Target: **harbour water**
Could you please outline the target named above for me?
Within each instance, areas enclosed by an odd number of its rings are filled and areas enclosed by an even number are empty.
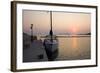
[[[57,38],[59,43],[58,50],[58,58],[57,56],[56,60],[75,60],[90,59],[91,57],[91,36],[83,35],[85,36],[58,36]],[[43,37],[42,40],[44,39]]]

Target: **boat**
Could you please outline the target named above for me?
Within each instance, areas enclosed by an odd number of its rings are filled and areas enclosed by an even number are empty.
[[[48,59],[48,61],[53,61],[57,58],[58,54],[58,40],[57,39],[53,39],[51,42],[51,39],[47,38],[44,40],[44,44],[46,52]]]
[[[51,28],[49,32],[49,35],[45,37],[47,38],[45,38],[43,43],[45,48],[48,59],[48,61],[53,61],[57,58],[58,54],[58,41],[57,37],[53,35],[52,24],[52,11],[50,11],[50,15],[51,25],[50,24]]]

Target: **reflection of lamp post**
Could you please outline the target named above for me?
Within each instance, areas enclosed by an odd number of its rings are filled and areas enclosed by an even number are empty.
[[[32,23],[30,28],[31,30],[31,43],[33,40],[33,24]]]

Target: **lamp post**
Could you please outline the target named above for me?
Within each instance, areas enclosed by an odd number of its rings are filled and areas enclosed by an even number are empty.
[[[32,23],[30,28],[31,30],[31,42],[33,42],[33,24]]]

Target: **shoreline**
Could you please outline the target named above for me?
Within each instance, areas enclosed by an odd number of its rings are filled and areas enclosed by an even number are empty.
[[[59,37],[61,38],[65,38],[68,37],[66,38],[77,37],[91,37],[91,35],[54,35],[54,37],[59,38]],[[40,36],[40,38],[46,38],[46,36]]]

